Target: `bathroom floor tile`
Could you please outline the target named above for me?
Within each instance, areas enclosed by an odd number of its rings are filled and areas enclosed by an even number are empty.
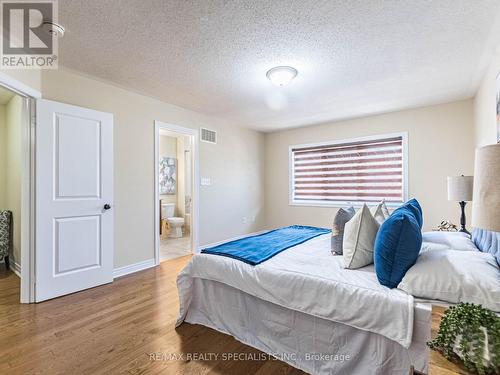
[[[168,238],[160,240],[160,261],[168,260],[187,255],[187,254],[191,254],[191,241],[189,236],[185,236],[181,238]]]

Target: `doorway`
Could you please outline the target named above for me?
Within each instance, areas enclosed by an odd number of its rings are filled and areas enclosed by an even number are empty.
[[[35,99],[40,97],[40,93],[5,74],[0,72],[0,288],[3,292],[3,296],[9,295],[9,300],[3,299],[6,304],[8,300],[14,303],[28,303],[34,301],[34,250],[33,246],[34,224],[34,155],[34,131],[31,120],[34,109]]]
[[[5,95],[4,104],[15,103],[15,115],[0,116],[0,119],[16,118],[15,126],[10,131],[10,125],[2,124],[0,141],[8,142],[8,147],[0,144],[0,184],[8,178],[7,185],[15,183],[15,188],[7,187],[5,192],[0,191],[0,210],[9,214],[2,216],[6,242],[0,258],[0,271],[5,270],[6,289],[0,283],[0,291],[11,290],[20,295],[21,303],[38,302],[113,281],[113,239],[112,235],[113,219],[113,149],[112,145],[113,123],[112,114],[42,99],[40,93],[0,71],[0,88]],[[20,276],[20,280],[11,278],[11,271]],[[15,157],[11,156],[10,148],[15,149]],[[15,136],[4,136],[15,132]]]
[[[155,170],[155,259],[156,265],[163,261],[191,254],[197,250],[198,218],[198,195],[197,186],[198,160],[197,156],[198,146],[198,135],[196,130],[155,121],[155,160],[154,164]]]

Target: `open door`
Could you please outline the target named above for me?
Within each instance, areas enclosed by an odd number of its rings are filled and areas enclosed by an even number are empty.
[[[113,278],[113,115],[88,109],[51,101],[39,99],[36,105],[36,209],[35,298],[37,302],[111,282]]]

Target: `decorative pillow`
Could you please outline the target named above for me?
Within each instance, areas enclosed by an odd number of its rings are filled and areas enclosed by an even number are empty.
[[[422,243],[422,236],[420,226],[413,209],[408,208],[404,205],[392,213],[388,219],[382,224],[377,234],[374,247],[374,261],[376,274],[378,279],[381,284],[394,289],[399,283],[409,268],[416,262]]]
[[[421,229],[423,225],[423,214],[422,209],[418,201],[414,198],[413,198],[397,209],[405,208],[408,209],[412,211],[420,227]]]
[[[375,219],[366,205],[363,206],[354,216],[351,220],[346,223],[344,231],[344,239],[343,243],[344,257],[344,268],[353,269],[359,268],[373,263],[373,245],[380,225]]]
[[[355,215],[355,211],[354,207],[350,207],[346,209],[340,208],[337,212],[334,219],[333,224],[331,242],[331,248],[332,254],[337,255],[343,255],[343,248],[344,228],[346,223]]]
[[[494,257],[490,254],[477,251],[472,252],[468,251],[440,250],[423,253],[419,256],[415,265],[410,268],[400,283],[398,288],[416,297],[441,300],[451,303],[468,302],[482,305],[486,308],[496,312],[500,312],[500,269]]]
[[[479,251],[475,245],[468,234],[461,232],[448,232],[434,231],[432,232],[426,232],[422,233],[422,238],[423,242],[422,245],[421,252],[432,250],[443,250],[450,249],[448,250],[469,251]]]
[[[370,208],[370,211],[375,219],[381,224],[390,216],[390,214],[386,206],[385,201],[386,200],[382,200],[377,206]]]

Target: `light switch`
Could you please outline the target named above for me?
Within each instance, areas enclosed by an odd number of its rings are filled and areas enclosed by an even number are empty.
[[[211,179],[207,177],[201,177],[201,185],[204,186],[210,186],[211,184]]]

